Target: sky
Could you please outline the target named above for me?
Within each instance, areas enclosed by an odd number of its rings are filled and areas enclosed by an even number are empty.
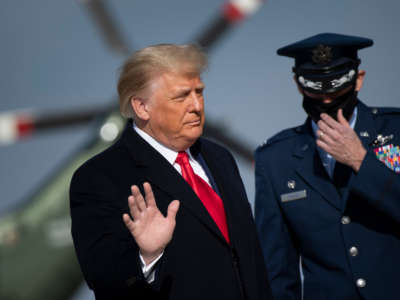
[[[400,2],[393,0],[339,0],[335,1],[319,0],[271,0],[265,2],[258,12],[233,28],[216,46],[210,53],[210,66],[202,77],[206,85],[205,94],[206,118],[224,127],[227,132],[253,150],[265,140],[283,129],[304,123],[305,115],[301,107],[301,98],[293,81],[291,70],[293,60],[276,55],[276,50],[283,46],[318,33],[331,32],[368,37],[374,40],[374,46],[360,51],[361,66],[367,73],[363,87],[359,94],[360,99],[371,106],[400,106],[397,93],[398,81],[400,39],[398,35],[400,24],[398,16]],[[75,0],[1,0],[0,21],[0,92],[0,112],[31,110],[39,112],[51,111],[62,112],[68,110],[96,107],[116,101],[116,84],[119,68],[125,57],[116,54],[107,47],[81,1]],[[42,184],[89,139],[97,132],[95,126],[89,125],[49,132],[14,144],[0,147],[0,186],[2,194],[0,202],[0,218],[29,200],[29,196]],[[106,4],[133,50],[152,44],[189,42],[217,16],[224,1],[210,0],[163,1],[149,0],[144,1],[108,0]],[[250,203],[254,202],[254,180],[252,167],[236,155],[246,187]],[[83,287],[74,300],[93,299]]]

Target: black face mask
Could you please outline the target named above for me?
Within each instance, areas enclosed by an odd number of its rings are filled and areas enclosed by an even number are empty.
[[[303,101],[303,107],[307,114],[317,123],[320,119],[320,114],[325,113],[329,115],[337,121],[337,113],[339,109],[343,109],[343,116],[349,121],[351,117],[358,100],[357,99],[357,92],[353,89],[348,92],[336,98],[330,103],[323,103],[323,101],[319,99],[314,99],[305,95],[304,94]]]

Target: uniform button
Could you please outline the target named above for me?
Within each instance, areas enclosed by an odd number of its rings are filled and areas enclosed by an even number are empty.
[[[341,223],[344,225],[349,224],[351,222],[350,217],[346,216],[343,216],[341,220]]]
[[[362,288],[366,286],[366,280],[361,278],[357,279],[356,283],[357,287]]]
[[[351,256],[355,257],[356,256],[358,255],[358,250],[357,248],[353,246],[354,247],[351,247],[349,251]]]

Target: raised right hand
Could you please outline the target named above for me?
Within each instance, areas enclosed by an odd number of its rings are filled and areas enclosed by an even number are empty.
[[[128,197],[128,203],[131,215],[133,219],[127,214],[123,214],[123,221],[131,233],[140,249],[140,252],[147,266],[162,253],[172,237],[176,223],[175,219],[180,203],[177,199],[169,203],[167,215],[165,218],[161,212],[160,212],[156,204],[153,192],[149,183],[145,183],[143,184],[145,195],[144,199],[138,187],[134,185],[131,187],[132,195]]]

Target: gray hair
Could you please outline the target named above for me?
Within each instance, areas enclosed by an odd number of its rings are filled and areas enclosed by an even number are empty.
[[[117,86],[119,97],[120,113],[127,118],[134,118],[135,115],[130,103],[132,96],[143,97],[152,80],[166,72],[173,72],[179,74],[190,76],[200,76],[207,66],[207,56],[198,46],[190,44],[185,45],[165,44],[159,44],[144,48],[133,53],[125,62],[122,66]]]

